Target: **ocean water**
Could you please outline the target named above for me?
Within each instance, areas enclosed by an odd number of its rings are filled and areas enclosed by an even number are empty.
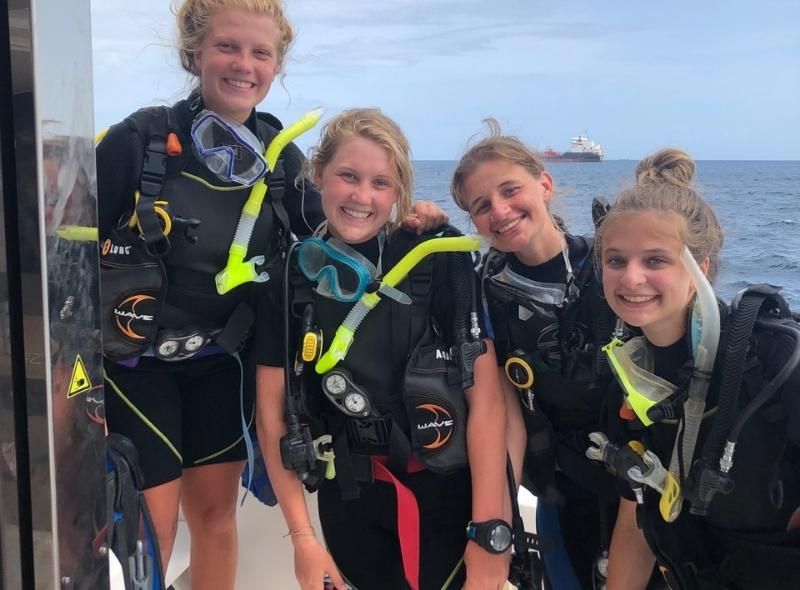
[[[723,228],[724,242],[721,258],[721,271],[714,287],[719,295],[727,301],[739,290],[753,283],[767,283],[780,286],[795,311],[800,309],[800,161],[698,161],[695,182],[697,187],[714,209]],[[553,176],[556,189],[553,210],[563,216],[571,233],[592,233],[591,204],[593,197],[602,196],[612,202],[619,191],[633,183],[636,161],[621,160],[596,163],[549,163],[548,170]],[[449,213],[453,224],[463,231],[474,231],[466,214],[455,206],[449,195],[449,185],[456,163],[451,161],[419,161],[415,163],[417,197],[434,201]]]

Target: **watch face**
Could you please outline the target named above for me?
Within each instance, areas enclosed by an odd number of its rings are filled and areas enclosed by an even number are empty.
[[[501,523],[493,527],[489,534],[489,543],[494,551],[503,552],[511,545],[512,539],[511,531],[507,525]]]

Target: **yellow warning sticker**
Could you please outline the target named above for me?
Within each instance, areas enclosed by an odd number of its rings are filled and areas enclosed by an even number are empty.
[[[92,385],[88,375],[83,361],[80,355],[77,356],[72,372],[67,397],[68,399],[92,389]]]

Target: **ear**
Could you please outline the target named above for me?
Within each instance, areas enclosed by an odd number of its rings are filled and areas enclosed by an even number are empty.
[[[314,173],[313,182],[317,189],[321,191],[322,175],[319,171],[315,171]]]
[[[707,255],[699,265],[700,268],[705,275],[708,275],[708,273],[710,266],[710,259]]]
[[[538,180],[542,185],[544,189],[544,199],[545,203],[549,203],[552,197],[553,193],[553,180],[550,174],[546,171],[542,171]]]
[[[199,76],[201,69],[202,52],[198,49],[191,55],[192,65],[192,72],[195,76]]]

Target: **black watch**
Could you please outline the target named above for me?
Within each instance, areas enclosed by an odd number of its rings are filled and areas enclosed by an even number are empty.
[[[470,521],[467,526],[466,531],[467,538],[475,542],[481,547],[487,551],[494,554],[501,554],[508,550],[512,543],[513,537],[510,525],[501,519],[492,519],[492,520],[481,522],[476,522]]]

